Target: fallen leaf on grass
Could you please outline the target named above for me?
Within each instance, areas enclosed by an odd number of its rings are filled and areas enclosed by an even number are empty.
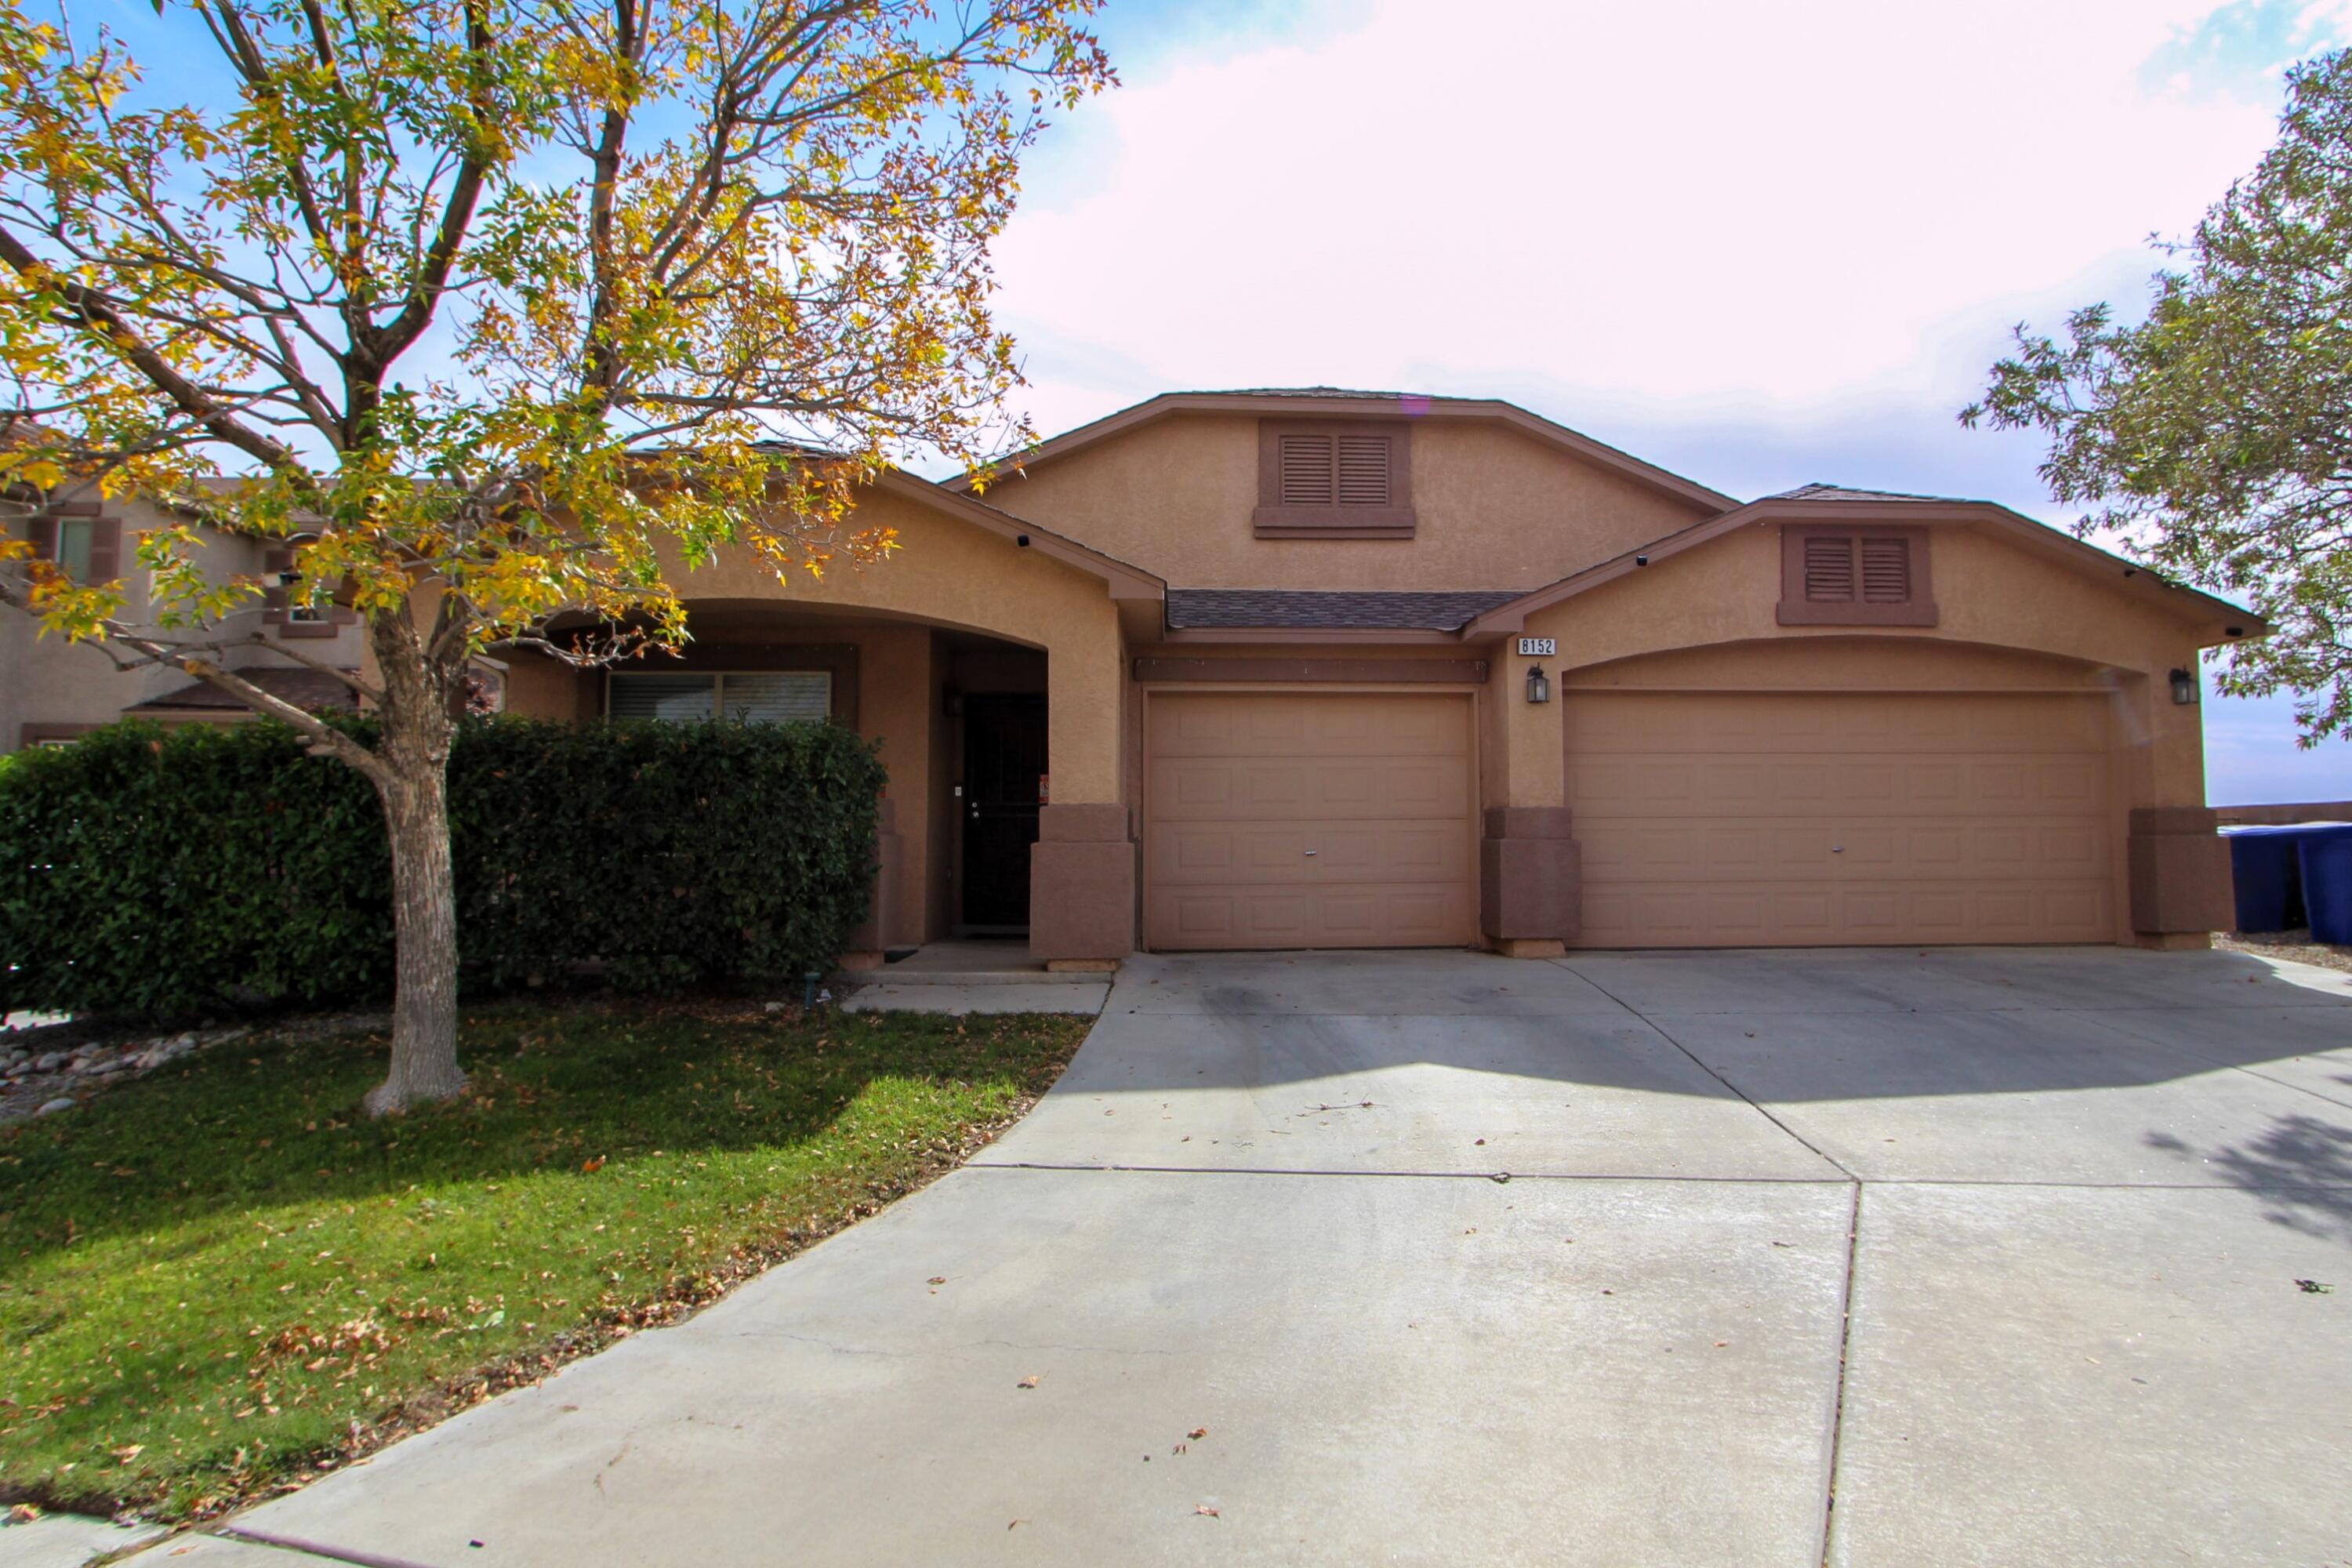
[[[606,1163],[606,1157],[600,1155],[583,1162],[582,1167],[583,1173],[592,1173],[601,1169]]]

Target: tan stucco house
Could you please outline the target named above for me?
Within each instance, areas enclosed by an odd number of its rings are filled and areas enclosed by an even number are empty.
[[[878,739],[891,776],[885,875],[868,946],[914,945],[962,932],[1025,931],[1037,958],[1097,963],[1138,950],[1469,944],[1534,955],[1570,946],[1995,942],[2200,943],[2228,921],[2227,867],[2203,794],[2198,652],[2266,630],[2257,619],[1993,504],[1810,486],[1746,505],[1504,403],[1320,389],[1167,395],[1045,442],[982,492],[892,475],[862,505],[904,542],[885,564],[783,584],[745,562],[692,578],[693,651],[657,671],[591,674],[515,661],[506,705],[522,712],[824,712]]]
[[[1744,504],[1502,402],[1314,389],[1167,395],[1045,442],[985,489],[889,474],[860,502],[903,546],[884,563],[784,583],[744,559],[687,578],[694,645],[680,661],[604,673],[518,657],[502,672],[506,709],[538,716],[829,717],[877,740],[891,779],[876,913],[857,944],[874,953],[966,933],[1025,933],[1034,957],[1088,966],[1147,950],[1471,944],[1530,956],[1581,946],[2002,942],[2201,943],[2229,919],[2227,862],[2204,801],[2198,654],[2268,628],[2238,606],[2173,584],[1994,504],[1812,486]]]

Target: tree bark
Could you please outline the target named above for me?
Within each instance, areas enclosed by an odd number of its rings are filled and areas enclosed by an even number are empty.
[[[446,791],[446,763],[454,728],[446,703],[448,681],[427,657],[406,614],[378,616],[371,629],[383,681],[383,738],[377,753],[384,766],[376,786],[384,814],[392,858],[395,944],[395,990],[389,1077],[365,1098],[366,1110],[378,1117],[462,1093],[467,1080],[457,1060],[457,936]]]

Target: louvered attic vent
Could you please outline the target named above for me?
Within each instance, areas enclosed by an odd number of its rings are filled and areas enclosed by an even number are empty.
[[[1412,535],[1414,519],[1409,501],[1409,428],[1400,421],[1361,425],[1268,421],[1261,426],[1261,488],[1255,522],[1260,536],[1387,537]]]
[[[1936,624],[1937,609],[1927,591],[1927,531],[1917,527],[1860,528],[1807,524],[1784,527],[1782,594],[1777,619],[1783,625],[1927,626]]]

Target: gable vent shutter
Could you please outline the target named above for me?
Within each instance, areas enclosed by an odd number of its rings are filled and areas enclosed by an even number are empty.
[[[1279,460],[1280,503],[1286,506],[1329,506],[1334,502],[1333,438],[1326,435],[1286,435],[1280,437]]]
[[[1855,585],[1853,541],[1832,537],[1813,537],[1804,540],[1804,597],[1808,602],[1842,603],[1853,601]]]
[[[1863,539],[1859,543],[1863,602],[1873,604],[1904,604],[1911,598],[1908,543],[1903,539]]]
[[[1391,504],[1391,444],[1387,437],[1341,437],[1338,443],[1338,499],[1341,506],[1385,507]]]

